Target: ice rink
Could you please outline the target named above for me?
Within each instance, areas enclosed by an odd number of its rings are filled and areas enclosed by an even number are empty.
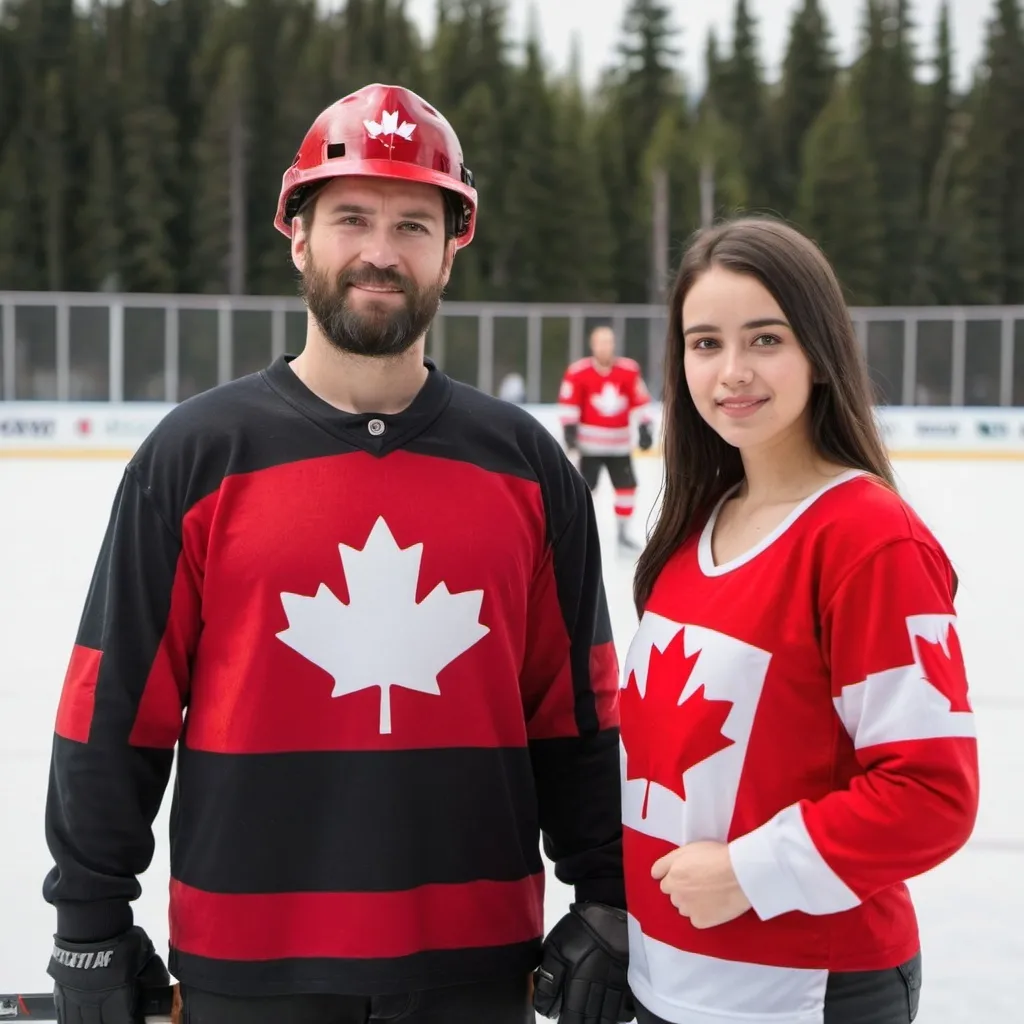
[[[1024,635],[1024,461],[913,461],[898,464],[901,488],[949,551],[960,575],[959,629],[978,719],[982,775],[982,805],[974,838],[958,856],[937,870],[912,882],[923,933],[925,982],[919,1024],[975,1024],[1021,1020],[1020,993],[1024,975],[1024,709],[1024,659],[1012,652]],[[55,917],[39,893],[49,863],[42,821],[51,733],[60,689],[92,568],[122,464],[113,460],[0,460],[0,823],[0,992],[50,990],[45,972]],[[635,624],[630,595],[632,563],[615,555],[611,494],[605,479],[596,497],[604,542],[606,579],[621,663]],[[162,951],[166,951],[167,800],[157,822],[157,852],[134,912]],[[661,464],[651,458],[639,461],[640,488],[634,530],[639,537],[660,485]],[[569,891],[553,882],[546,900],[549,925],[565,908]]]

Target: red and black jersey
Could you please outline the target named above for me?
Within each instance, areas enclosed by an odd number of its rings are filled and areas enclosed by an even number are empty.
[[[338,992],[374,995],[532,970],[542,941],[544,872],[540,842],[578,898],[623,905],[617,673],[591,498],[555,439],[531,414],[455,382],[433,367],[413,404],[399,415],[347,415],[314,396],[281,358],[266,370],[196,396],[173,409],[131,459],[119,487],[69,665],[57,717],[45,827],[55,865],[45,880],[45,898],[57,907],[57,934],[69,940],[103,939],[127,927],[153,847],[152,826],[179,750],[171,823],[170,970],[181,982],[224,993]]]

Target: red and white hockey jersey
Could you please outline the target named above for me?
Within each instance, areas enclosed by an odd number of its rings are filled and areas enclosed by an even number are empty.
[[[850,470],[807,499],[753,549],[725,564],[715,565],[710,538],[721,503],[661,572],[628,653],[620,688],[625,861],[631,944],[630,984],[639,1001],[668,1022],[722,1024],[729,1021],[821,1024],[828,971],[892,969],[920,949],[915,913],[904,881],[936,867],[965,843],[974,827],[978,797],[978,766],[974,724],[952,600],[952,568],[938,542],[901,498],[865,474]],[[697,839],[728,842],[734,871],[753,908],[728,924],[698,931],[678,912],[650,874],[655,859]]]
[[[621,356],[615,359],[609,368],[603,369],[591,358],[584,358],[571,364],[564,375],[559,394],[559,414],[562,425],[578,424],[577,444],[582,455],[629,455],[632,447],[630,427],[632,414],[636,411],[638,421],[649,421],[650,397],[637,362]]]

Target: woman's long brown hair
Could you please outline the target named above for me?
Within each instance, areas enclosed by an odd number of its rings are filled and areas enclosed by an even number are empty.
[[[810,399],[813,444],[819,454],[832,462],[870,472],[895,490],[892,468],[875,420],[869,379],[842,291],[830,264],[814,243],[792,227],[770,218],[742,218],[698,232],[684,256],[670,297],[665,359],[663,417],[664,485],[658,519],[637,565],[634,581],[634,603],[640,616],[656,581],[667,561],[726,490],[744,477],[739,450],[725,442],[704,420],[694,405],[685,379],[682,309],[687,293],[702,274],[714,266],[755,277],[776,299],[813,367],[815,382]]]

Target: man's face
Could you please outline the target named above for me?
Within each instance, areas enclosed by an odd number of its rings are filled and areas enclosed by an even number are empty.
[[[436,312],[450,273],[455,244],[444,239],[444,209],[441,192],[437,187],[399,180],[343,177],[332,181],[318,193],[312,223],[307,231],[298,218],[294,223],[292,256],[302,275],[301,292],[324,336],[339,350],[362,356],[385,357],[401,355],[425,334]]]
[[[615,353],[615,336],[613,330],[607,327],[595,328],[590,337],[590,346],[592,354],[597,363],[607,366],[612,363]]]

